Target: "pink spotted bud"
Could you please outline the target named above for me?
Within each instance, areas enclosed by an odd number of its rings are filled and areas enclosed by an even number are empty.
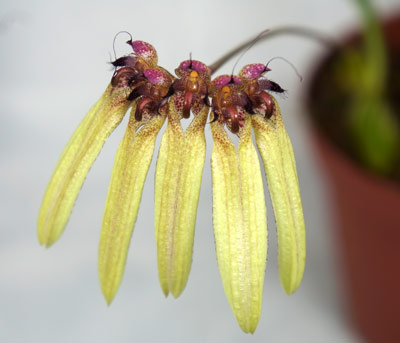
[[[253,80],[262,76],[265,72],[270,71],[270,69],[264,65],[262,64],[249,64],[245,66],[244,66],[239,73],[239,78],[245,81],[248,81]]]
[[[219,89],[231,83],[232,84],[242,84],[242,81],[237,76],[225,75],[221,75],[214,79],[211,83],[212,88]]]
[[[171,84],[171,80],[170,76],[166,72],[161,69],[157,68],[152,68],[150,69],[146,69],[143,73],[146,78],[153,84],[159,86],[167,87]]]
[[[136,56],[130,55],[121,57],[112,62],[112,64],[116,69],[112,78],[111,83],[114,87],[118,85],[125,87],[127,86],[132,88],[132,92],[139,85],[143,83],[143,75],[145,70],[157,67],[157,53],[152,45],[143,41],[130,41],[126,42],[132,47]],[[159,75],[157,82],[162,82]],[[152,76],[154,80],[157,76]],[[131,94],[128,98],[132,98]]]
[[[209,67],[203,63],[199,61],[195,60],[186,60],[181,63],[177,69],[175,69],[175,72],[178,77],[182,77],[186,75],[188,73],[186,72],[194,71],[198,72],[200,74],[205,74],[210,75],[211,73]]]
[[[142,59],[148,64],[153,67],[157,65],[158,59],[157,53],[154,47],[150,44],[146,42],[142,41],[128,41],[127,43],[131,46],[136,55]]]

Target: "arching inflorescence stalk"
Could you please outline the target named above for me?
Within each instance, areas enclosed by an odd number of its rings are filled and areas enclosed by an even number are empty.
[[[257,146],[263,160],[274,210],[278,234],[280,276],[283,287],[289,295],[298,288],[303,275],[305,259],[305,229],[299,188],[292,146],[285,129],[279,107],[271,92],[284,92],[280,85],[264,77],[269,68],[262,64],[249,64],[236,75],[223,75],[211,80],[212,69],[201,62],[190,59],[181,63],[173,75],[159,65],[156,50],[146,42],[129,40],[133,53],[113,61],[115,71],[109,86],[78,127],[62,153],[44,196],[38,220],[38,235],[41,245],[50,246],[59,238],[65,227],[85,177],[107,138],[131,108],[131,113],[126,131],[116,154],[104,212],[99,248],[98,266],[101,289],[107,302],[111,303],[122,280],[130,241],[136,219],[144,183],[154,150],[156,137],[167,120],[158,155],[155,179],[155,230],[159,278],[163,292],[178,297],[185,288],[191,267],[194,232],[206,147],[204,129],[209,118],[214,143],[211,161],[213,185],[213,223],[218,263],[225,292],[233,312],[243,332],[254,332],[260,317],[263,285],[267,253],[267,226],[264,190],[259,159],[252,137],[253,129]],[[189,119],[192,114],[194,118],[186,130],[182,128],[181,119]],[[238,148],[232,141],[227,130],[239,138]]]

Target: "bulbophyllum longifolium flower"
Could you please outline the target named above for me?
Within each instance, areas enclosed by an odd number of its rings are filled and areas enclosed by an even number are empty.
[[[278,234],[280,279],[288,295],[297,289],[302,279],[305,261],[305,228],[293,149],[285,129],[278,104],[271,92],[284,92],[279,85],[264,76],[270,70],[262,64],[248,64],[236,75],[222,75],[211,81],[212,69],[201,62],[190,59],[181,63],[175,71],[176,77],[158,65],[157,53],[153,46],[145,42],[129,40],[134,53],[114,60],[115,72],[105,92],[79,125],[62,153],[44,196],[38,220],[38,235],[40,244],[51,246],[62,234],[85,177],[107,138],[130,108],[129,124],[116,154],[104,212],[99,248],[98,266],[101,289],[107,302],[111,303],[122,280],[129,245],[138,210],[144,183],[154,150],[156,137],[167,120],[158,155],[155,179],[155,230],[159,279],[164,294],[178,297],[185,288],[191,266],[196,215],[206,150],[205,127],[209,119],[214,144],[211,157],[213,192],[213,219],[217,258],[225,293],[234,314],[243,331],[253,333],[259,321],[267,253],[267,227],[264,191],[259,160],[252,138],[252,129],[263,161],[274,210]],[[228,130],[239,138],[238,148],[231,140]],[[182,129],[181,121],[193,117],[186,130]]]

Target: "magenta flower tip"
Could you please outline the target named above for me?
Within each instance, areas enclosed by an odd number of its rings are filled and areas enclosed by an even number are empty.
[[[143,73],[146,78],[153,84],[161,86],[168,86],[170,82],[170,78],[167,73],[160,69],[152,68],[150,69],[146,69]]]
[[[154,47],[150,44],[146,42],[137,40],[139,41],[134,41],[129,43],[132,47],[136,55],[140,57],[147,62],[157,63],[157,53]]]
[[[209,72],[209,68],[203,63],[199,61],[195,60],[185,60],[187,61],[183,61],[180,65],[179,68],[186,70],[190,69],[189,68],[196,71],[200,73],[204,73]]]
[[[239,78],[246,80],[252,80],[258,78],[265,72],[269,71],[270,69],[264,65],[262,64],[248,64],[242,68],[239,74]]]
[[[212,82],[212,86],[216,88],[217,89],[219,89],[225,86],[233,81],[234,84],[242,84],[242,82],[239,77],[230,75],[223,75],[216,77]]]

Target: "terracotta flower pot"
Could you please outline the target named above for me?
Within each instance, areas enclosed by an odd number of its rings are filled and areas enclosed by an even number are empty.
[[[364,170],[340,147],[330,138],[326,131],[313,119],[314,139],[317,152],[326,172],[333,200],[331,204],[337,212],[337,238],[341,268],[344,272],[347,300],[353,321],[367,342],[400,342],[400,183],[386,180]],[[397,60],[397,67],[391,66],[391,73],[400,74],[400,15],[385,24],[384,29],[390,56]],[[319,102],[320,83],[327,64],[335,56],[333,51],[319,66],[314,76],[309,95],[309,106],[312,118],[321,115],[315,111],[322,109],[314,104]],[[398,99],[394,101],[400,101],[400,94]]]

